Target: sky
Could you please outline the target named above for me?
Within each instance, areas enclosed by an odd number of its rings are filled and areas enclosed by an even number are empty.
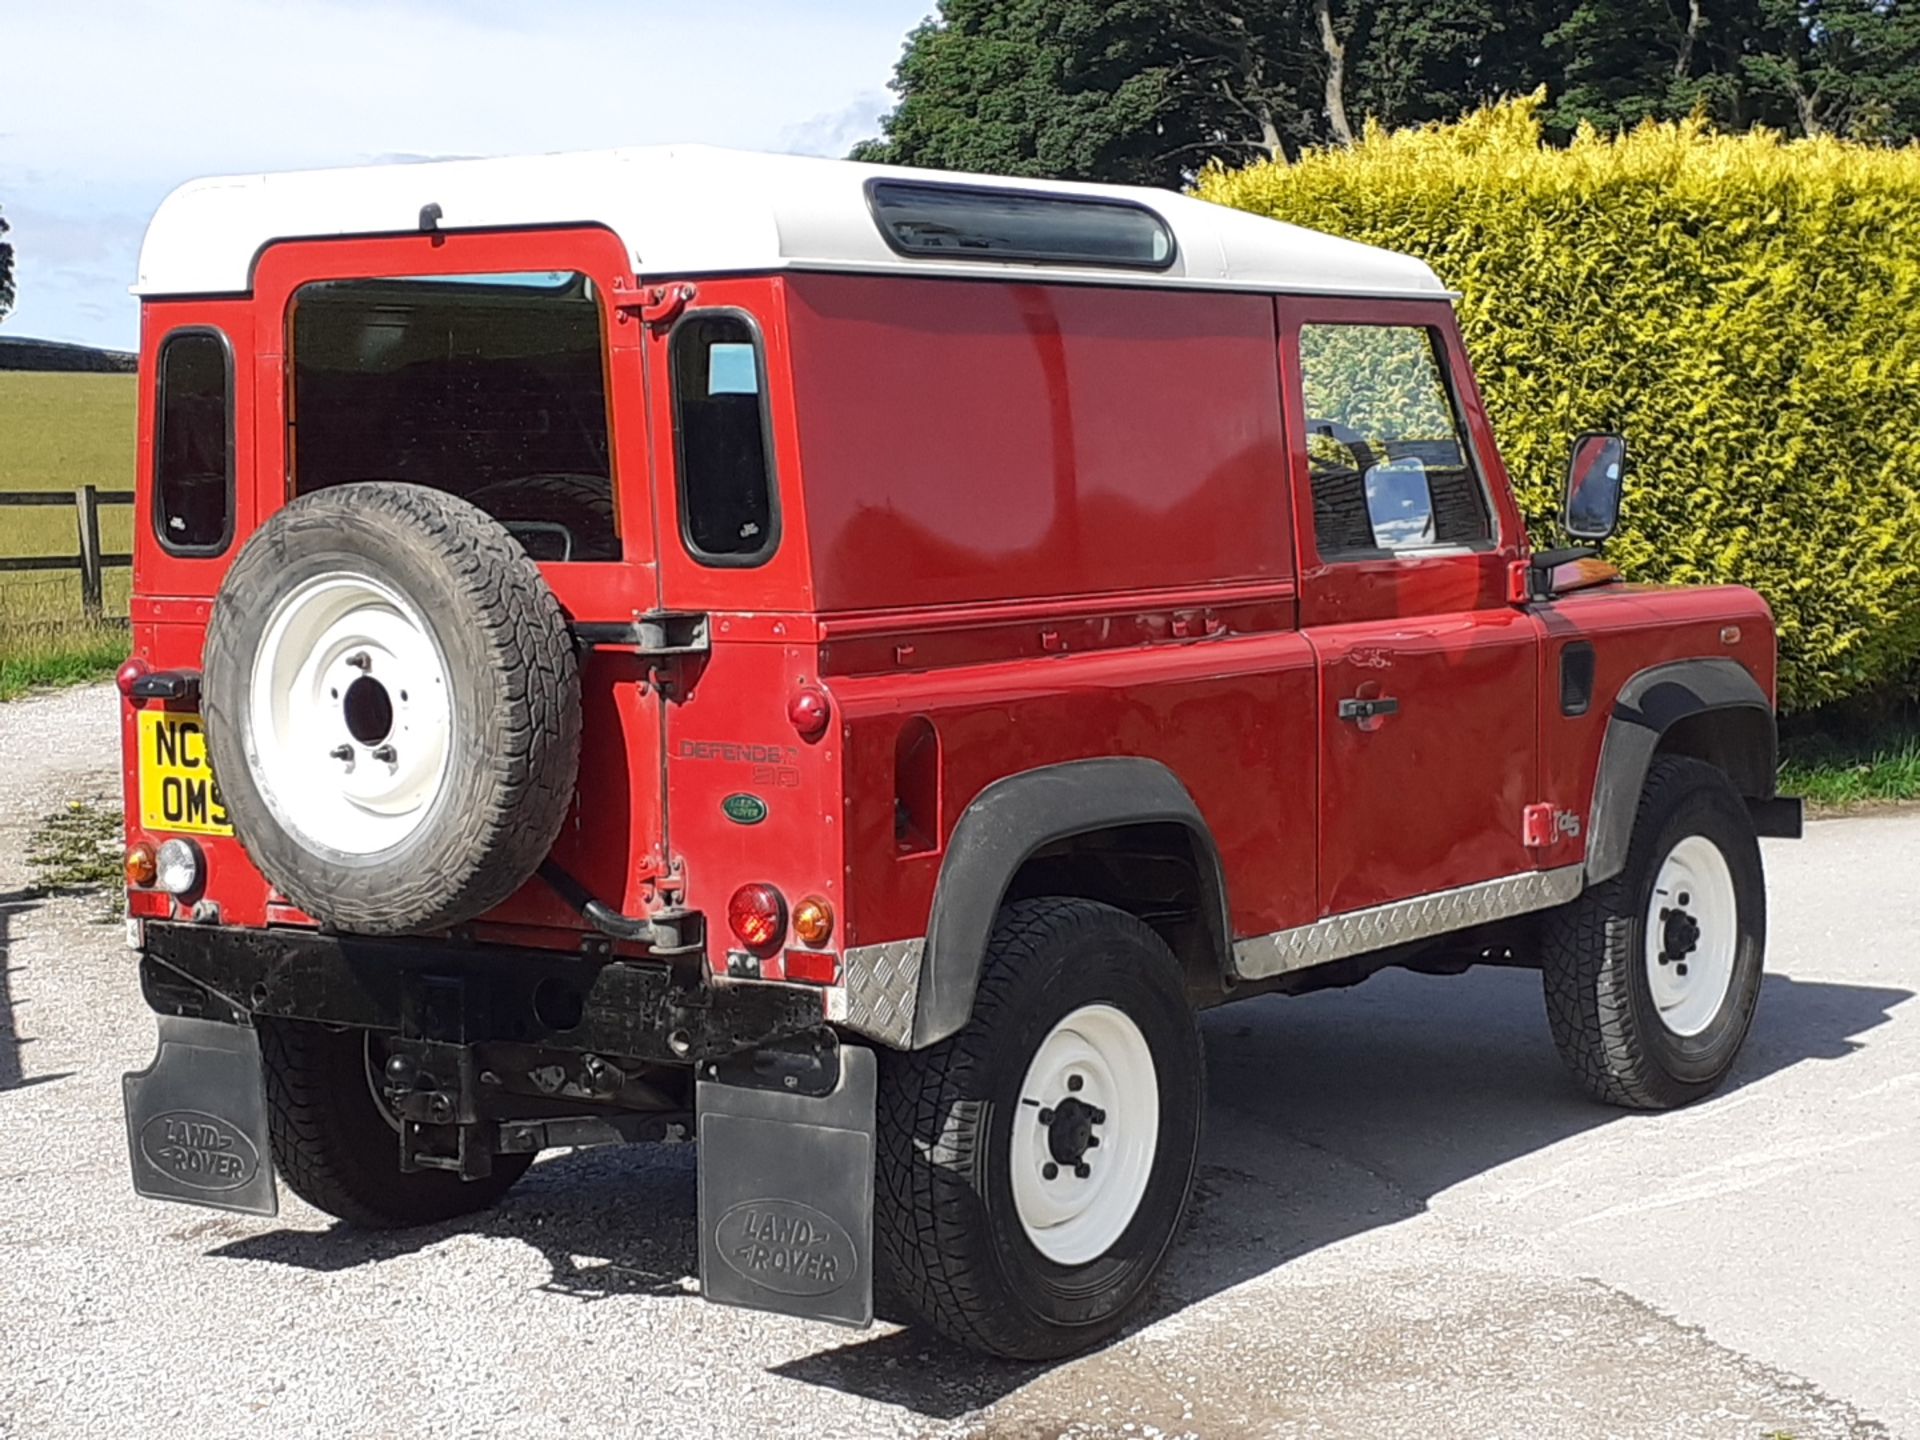
[[[19,0],[4,7],[5,70],[0,76],[0,212],[12,225],[18,300],[1,333],[132,349],[137,341],[137,304],[129,294],[144,226],[161,199],[183,180],[213,174],[687,141],[832,156],[876,130],[889,101],[885,88],[907,33],[932,8],[933,0],[814,0],[663,4],[648,0]]]

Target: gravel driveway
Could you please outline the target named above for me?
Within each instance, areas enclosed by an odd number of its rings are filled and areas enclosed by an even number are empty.
[[[100,923],[97,899],[27,899],[21,846],[34,818],[66,800],[111,793],[117,761],[112,691],[102,687],[0,704],[0,1435],[999,1436],[1865,1436],[1920,1433],[1920,948],[1920,814],[1819,823],[1799,845],[1768,842],[1774,936],[1759,1021],[1731,1087],[1709,1103],[1671,1116],[1628,1116],[1587,1105],[1566,1087],[1547,1035],[1537,976],[1495,969],[1449,979],[1388,974],[1353,990],[1228,1007],[1206,1021],[1213,1089],[1199,1203],[1149,1322],[1100,1354],[1054,1369],[992,1364],[884,1325],[864,1335],[706,1306],[695,1297],[693,1153],[684,1147],[550,1155],[494,1214],[466,1224],[371,1238],[337,1230],[285,1192],[277,1222],[137,1201],[126,1183],[119,1075],[149,1062],[154,1035],[118,925]]]

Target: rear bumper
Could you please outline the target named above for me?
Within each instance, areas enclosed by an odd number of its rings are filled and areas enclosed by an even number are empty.
[[[500,1042],[671,1065],[698,1064],[817,1029],[823,1024],[821,991],[814,987],[768,983],[687,983],[668,964],[567,956],[546,951],[429,940],[384,940],[281,929],[257,930],[151,922],[146,925],[142,981],[148,1004],[159,1014],[238,1022],[249,1016],[302,1020],[377,1031],[444,1034],[466,1045]]]

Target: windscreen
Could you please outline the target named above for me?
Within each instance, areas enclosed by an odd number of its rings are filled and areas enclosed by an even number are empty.
[[[467,499],[507,525],[538,561],[618,560],[600,301],[590,279],[573,271],[325,281],[303,286],[292,299],[289,342],[293,376],[289,415],[293,488],[299,494],[360,480],[386,479],[426,485]]]

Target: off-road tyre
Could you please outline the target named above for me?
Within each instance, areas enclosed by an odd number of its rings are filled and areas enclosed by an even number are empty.
[[[528,476],[492,483],[470,493],[469,500],[506,526],[537,560],[610,561],[619,559],[619,545],[610,480],[600,477],[555,473]],[[571,549],[564,557],[542,546],[552,538],[519,527],[542,524],[559,526],[566,530]]]
[[[1656,757],[1645,778],[1623,871],[1543,918],[1541,954],[1547,1012],[1556,1046],[1577,1084],[1595,1100],[1628,1108],[1668,1110],[1702,1099],[1720,1085],[1730,1070],[1753,1020],[1762,976],[1766,921],[1765,890],[1758,843],[1747,806],[1721,770],[1696,758]],[[1703,836],[1719,850],[1730,871],[1738,913],[1732,976],[1716,1013],[1699,1035],[1677,1035],[1661,1020],[1648,977],[1646,925],[1655,882],[1665,857],[1687,836]]]
[[[439,929],[471,919],[505,900],[534,873],[557,837],[575,795],[582,725],[578,660],[565,616],[534,562],[505,528],[473,505],[445,493],[399,482],[375,481],[335,486],[294,500],[267,520],[241,549],[215,601],[206,641],[203,707],[209,755],[235,832],[258,868],[296,907],[339,930],[369,934],[398,934]],[[400,843],[367,855],[334,850],[299,833],[297,816],[278,815],[253,762],[250,734],[253,672],[269,619],[297,587],[329,575],[370,578],[407,598],[432,635],[449,691],[452,743],[439,792],[423,822]]]
[[[366,1032],[355,1030],[336,1031],[308,1022],[260,1019],[258,1023],[273,1161],[280,1178],[308,1204],[353,1226],[372,1230],[438,1223],[491,1207],[526,1172],[531,1155],[497,1155],[489,1177],[468,1181],[449,1171],[400,1171],[399,1138],[392,1121],[379,1106],[370,1083]]]
[[[971,1348],[1009,1358],[1046,1361],[1084,1350],[1113,1334],[1144,1299],[1180,1228],[1192,1188],[1203,1112],[1204,1080],[1200,1039],[1183,990],[1180,966],[1164,942],[1143,922],[1111,907],[1078,899],[1042,898],[1013,902],[997,918],[968,1026],[945,1041],[916,1052],[881,1053],[875,1226],[881,1286],[939,1334]],[[1010,1192],[1011,1129],[1030,1058],[1060,1020],[1090,1003],[1115,1006],[1139,1027],[1150,1049],[1159,1092],[1158,1142],[1144,1192],[1120,1238],[1097,1258],[1068,1268],[1045,1258],[1024,1231]]]

